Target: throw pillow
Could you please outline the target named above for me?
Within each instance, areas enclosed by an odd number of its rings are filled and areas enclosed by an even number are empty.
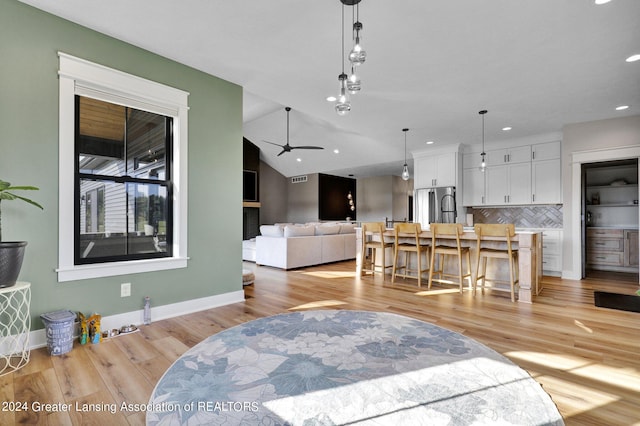
[[[283,227],[279,225],[261,225],[260,227],[260,231],[262,236],[273,237],[283,237]]]
[[[341,226],[338,224],[335,224],[331,225],[320,225],[315,227],[315,234],[318,235],[330,235],[339,234],[340,232]]]
[[[315,227],[311,226],[295,226],[287,225],[284,229],[284,237],[287,238],[292,237],[311,236],[315,236]]]
[[[340,234],[346,234],[355,233],[355,229],[356,225],[354,224],[349,223],[347,224],[341,224]]]

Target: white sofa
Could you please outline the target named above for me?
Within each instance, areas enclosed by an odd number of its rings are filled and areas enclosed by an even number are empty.
[[[356,257],[356,237],[354,224],[317,224],[295,225],[291,224],[261,225],[261,235],[256,237],[255,252],[255,264],[270,266],[285,269],[291,269],[351,259]]]

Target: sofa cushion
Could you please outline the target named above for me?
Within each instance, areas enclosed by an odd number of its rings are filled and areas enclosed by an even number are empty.
[[[274,237],[282,237],[284,236],[283,227],[280,225],[261,225],[260,227],[260,231],[261,235],[265,236]]]
[[[344,223],[346,224],[341,224],[340,234],[348,234],[355,233],[355,229],[356,225],[354,224],[348,223]]]
[[[315,236],[315,226],[295,226],[287,225],[284,229],[284,237],[287,238],[294,237],[311,236]]]
[[[330,235],[339,234],[340,232],[341,226],[338,224],[331,224],[329,225],[319,225],[315,227],[315,235]]]

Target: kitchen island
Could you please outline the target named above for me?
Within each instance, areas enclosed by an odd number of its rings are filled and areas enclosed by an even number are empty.
[[[512,240],[519,253],[519,277],[518,302],[532,303],[533,296],[538,294],[542,289],[541,279],[542,275],[542,232],[516,230],[516,235]],[[476,276],[476,263],[477,259],[476,248],[476,235],[473,229],[465,227],[461,240],[462,245],[470,247],[472,264],[471,269],[474,280]],[[507,279],[508,267],[504,261],[490,261],[487,266],[487,275],[501,281]],[[360,228],[356,228],[357,273],[360,277],[361,269],[362,234]],[[506,237],[484,237],[482,241],[488,241],[483,246],[492,246],[496,248],[506,248]],[[387,265],[393,265],[393,248],[387,250],[385,256]],[[427,229],[420,234],[420,238],[429,243],[433,234]],[[387,229],[384,235],[385,241],[392,241],[394,236],[394,229]],[[455,235],[448,238],[442,238],[442,240],[452,239],[455,246]]]

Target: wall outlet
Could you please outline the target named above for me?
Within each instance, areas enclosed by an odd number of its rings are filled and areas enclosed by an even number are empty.
[[[122,283],[121,286],[121,297],[127,297],[131,296],[131,283]]]

